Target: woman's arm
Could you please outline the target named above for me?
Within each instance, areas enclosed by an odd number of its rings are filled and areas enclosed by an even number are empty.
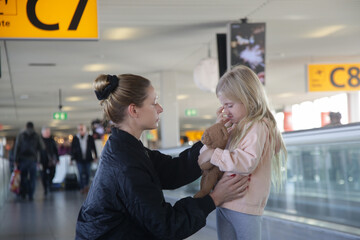
[[[214,210],[216,205],[219,205],[226,201],[229,201],[244,195],[248,184],[247,177],[235,176],[224,176],[215,188],[211,195],[196,199],[189,197],[181,199],[173,205],[165,202],[163,194],[158,185],[153,182],[154,177],[147,170],[136,167],[127,169],[123,177],[118,177],[120,186],[124,189],[118,193],[120,193],[127,210],[136,224],[145,229],[158,239],[183,239],[188,237],[206,225],[206,218],[210,212]]]
[[[123,177],[119,177],[119,186],[122,186],[123,190],[119,192],[128,212],[135,223],[140,227],[147,230],[157,239],[184,239],[193,234],[201,228],[205,226],[208,214],[216,208],[211,197],[207,196],[203,198],[196,199],[189,197],[177,201],[173,206],[165,201],[162,191],[160,186],[154,183],[154,176],[144,169],[137,167],[127,169]]]
[[[160,179],[163,189],[175,189],[190,183],[192,182],[201,176],[201,170],[198,165],[197,160],[198,160],[199,152],[203,145],[201,142],[198,142],[191,147],[192,148],[187,149],[179,154],[179,157],[172,158],[171,156],[163,154],[158,151],[152,151],[147,149],[150,159],[151,159]]]

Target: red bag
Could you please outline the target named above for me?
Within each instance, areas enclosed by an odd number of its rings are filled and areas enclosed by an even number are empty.
[[[14,169],[14,170],[11,175],[10,182],[10,191],[15,192],[13,193],[19,194],[20,192],[20,185],[21,177],[21,173],[19,169]]]

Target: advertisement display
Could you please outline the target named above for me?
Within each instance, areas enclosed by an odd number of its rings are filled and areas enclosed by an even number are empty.
[[[261,82],[265,85],[265,23],[244,23],[236,22],[228,24],[228,45],[227,43],[228,51],[227,57],[228,55],[227,65],[229,69],[237,65],[244,65],[250,67],[258,76]]]

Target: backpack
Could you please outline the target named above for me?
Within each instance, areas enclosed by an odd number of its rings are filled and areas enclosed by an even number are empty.
[[[32,156],[36,155],[36,134],[34,133],[30,135],[29,135],[26,133],[24,133],[23,136],[23,140],[21,143],[20,147],[20,151],[19,152],[21,156]]]

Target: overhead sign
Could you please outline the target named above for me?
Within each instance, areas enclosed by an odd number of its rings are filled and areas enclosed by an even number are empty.
[[[97,4],[96,0],[63,0],[59,1],[51,0],[0,0],[0,39],[98,39],[98,27]]]
[[[309,92],[334,91],[360,91],[360,63],[355,63],[353,64],[310,64],[307,69],[308,75],[307,87]]]
[[[185,116],[197,116],[197,110],[195,109],[186,109],[185,112]]]
[[[56,120],[67,120],[67,113],[65,112],[55,112],[53,115],[53,119]]]

